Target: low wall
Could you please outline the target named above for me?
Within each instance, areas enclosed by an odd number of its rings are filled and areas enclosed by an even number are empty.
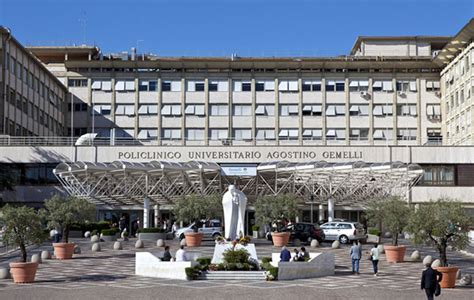
[[[289,280],[309,278],[313,278],[325,276],[330,276],[335,274],[335,259],[333,253],[313,253],[315,254],[313,258],[306,262],[278,262],[278,280]],[[279,253],[278,258],[279,260]]]
[[[178,279],[183,280],[187,280],[185,268],[194,266],[197,264],[195,261],[177,262],[164,262],[159,259],[158,256],[149,252],[136,252],[135,265],[135,275],[159,278]]]

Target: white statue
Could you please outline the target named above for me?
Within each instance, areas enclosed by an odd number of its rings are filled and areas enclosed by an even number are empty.
[[[227,192],[223,196],[222,202],[224,213],[225,237],[227,239],[233,240],[240,236],[244,234],[245,211],[246,211],[247,198],[244,193],[237,189],[234,185],[230,185]]]

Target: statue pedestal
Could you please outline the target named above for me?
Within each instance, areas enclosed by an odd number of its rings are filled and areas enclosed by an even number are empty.
[[[215,264],[222,263],[223,261],[223,252],[229,249],[232,249],[233,245],[228,243],[225,244],[216,244],[215,247],[213,257],[211,263]],[[240,245],[242,244],[237,244],[235,247],[236,250],[241,249],[246,249],[247,251],[250,255],[250,257],[258,261],[255,245],[253,244],[247,244],[246,246]]]

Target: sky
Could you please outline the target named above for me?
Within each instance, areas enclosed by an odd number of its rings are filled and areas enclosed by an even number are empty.
[[[138,46],[138,53],[151,53],[163,56],[230,56],[233,52],[240,56],[334,56],[348,54],[357,36],[364,35],[374,36],[413,35],[455,35],[474,15],[474,0],[280,0],[80,0],[0,0],[0,25],[10,28],[14,36],[24,45],[75,45],[85,44],[98,46],[104,53],[126,51]]]

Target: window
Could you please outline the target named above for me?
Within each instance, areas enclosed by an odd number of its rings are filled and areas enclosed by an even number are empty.
[[[91,85],[92,90],[101,90],[107,92],[113,91],[112,90],[111,80],[93,80],[92,87]],[[120,84],[120,87],[122,87],[122,84]]]
[[[251,82],[249,81],[242,81],[236,80],[238,81],[233,81],[233,85],[234,87],[233,91],[236,92],[246,92],[251,91]],[[258,84],[257,85],[258,87]]]
[[[330,80],[326,80],[326,91],[344,91],[345,84],[343,80],[336,80],[338,81]]]
[[[119,92],[130,92],[135,91],[135,82],[132,80],[116,80],[115,85],[115,90]]]
[[[349,132],[349,138],[352,140],[366,140],[368,139],[369,129],[367,128],[351,128]]]
[[[177,92],[181,91],[181,81],[162,81],[162,91],[166,91]]]
[[[28,102],[27,98],[23,97],[22,106],[22,111],[26,114],[28,114]]]
[[[298,105],[291,105],[281,104],[280,107],[280,116],[289,116],[298,115]]]
[[[94,114],[97,115],[110,115],[111,113],[111,105],[107,104],[99,105],[95,104],[93,108]],[[121,111],[120,110],[122,106],[118,106],[117,105],[116,114],[120,114]]]
[[[143,128],[145,129],[141,129],[138,134],[138,139],[156,139],[158,134],[158,130],[157,129],[149,128]]]
[[[235,140],[252,140],[252,136],[251,131],[252,133],[251,129],[234,129],[233,134]]]
[[[251,105],[234,105],[233,108],[233,115],[236,116],[251,116],[252,114]]]
[[[390,80],[377,80],[373,82],[373,91],[376,92],[380,91],[387,92],[393,92],[393,88],[392,81]]]
[[[351,80],[349,84],[349,90],[352,92],[357,92],[368,91],[368,80]]]
[[[393,130],[391,129],[374,129],[374,131],[373,136],[374,140],[392,140],[393,136]]]
[[[203,91],[205,90],[205,86],[204,81],[188,81],[187,84],[187,91],[190,92],[198,92]]]
[[[441,119],[441,114],[440,105],[438,104],[427,104],[427,115],[428,119],[437,119],[437,120]]]
[[[298,129],[290,128],[292,129],[280,129],[279,134],[279,139],[282,140],[294,140],[298,139]]]
[[[15,58],[11,57],[10,64],[10,70],[13,75],[17,74],[16,73],[16,62]]]
[[[229,114],[228,109],[229,108],[228,105],[210,105],[210,115],[213,116],[226,116]]]
[[[181,129],[167,128],[168,129],[163,129],[162,139],[165,140],[176,140],[181,139]]]
[[[195,140],[200,141],[204,140],[204,129],[197,129],[189,128],[191,129],[187,129],[186,135],[186,139],[189,140]]]
[[[21,110],[22,108],[22,97],[18,92],[16,95],[16,107]]]
[[[157,115],[158,113],[158,105],[150,104],[143,104],[139,106],[138,114],[141,115]]]
[[[417,115],[417,105],[415,104],[397,104],[397,116],[411,116],[416,117]]]
[[[181,106],[180,104],[177,104],[173,105],[163,105],[162,107],[161,114],[164,116],[181,116]]]
[[[255,112],[256,115],[263,116],[274,116],[275,108],[274,110],[275,106],[273,105],[257,105]]]
[[[440,91],[440,82],[438,81],[426,81],[426,90],[427,92],[431,92]]]
[[[376,117],[380,117],[391,116],[393,115],[393,109],[391,104],[387,104],[383,105],[374,105],[373,111],[373,115]]]
[[[203,105],[188,104],[187,106],[186,104],[185,113],[186,115],[205,116],[205,106]]]
[[[441,144],[442,142],[442,140],[441,129],[437,128],[428,128],[427,130],[427,134],[428,144]]]
[[[454,166],[446,165],[422,165],[424,172],[422,180],[420,185],[431,185],[436,186],[451,185],[455,185],[455,173]]]
[[[313,81],[308,80],[304,80],[302,84],[302,90],[305,91],[321,91],[321,80],[311,80]]]
[[[302,111],[302,115],[305,116],[321,116],[322,114],[322,105],[318,104],[316,105],[303,105]]]
[[[226,129],[210,129],[210,139],[213,140],[223,140],[228,139],[228,130]]]
[[[350,116],[368,116],[369,106],[367,105],[363,105],[350,105],[349,112]]]
[[[321,140],[322,138],[322,130],[320,129],[304,129],[302,135],[304,140]]]
[[[280,92],[298,92],[299,88],[298,87],[298,81],[296,80],[280,80],[278,88]]]
[[[345,140],[345,129],[328,128],[326,132],[326,138],[329,140]]]
[[[275,130],[273,129],[257,129],[256,134],[256,139],[259,140],[274,140],[275,138]]]
[[[398,129],[397,132],[397,140],[416,140],[417,133],[417,129],[413,128],[411,129]]]
[[[139,83],[139,91],[157,91],[157,81],[155,80],[140,80]]]
[[[87,79],[69,79],[68,82],[68,87],[87,87]]]
[[[396,83],[396,87],[397,91],[402,92],[416,92],[417,90],[416,85],[416,81],[412,80],[412,81],[405,80],[403,81],[397,81]]]
[[[16,94],[15,90],[11,89],[10,88],[10,93],[9,100],[11,105],[15,105],[16,101]]]
[[[210,92],[212,91],[227,92],[228,90],[228,81],[209,81],[209,85],[208,87]]]
[[[345,114],[345,105],[328,105],[326,109],[326,115],[329,116],[344,116]]]

